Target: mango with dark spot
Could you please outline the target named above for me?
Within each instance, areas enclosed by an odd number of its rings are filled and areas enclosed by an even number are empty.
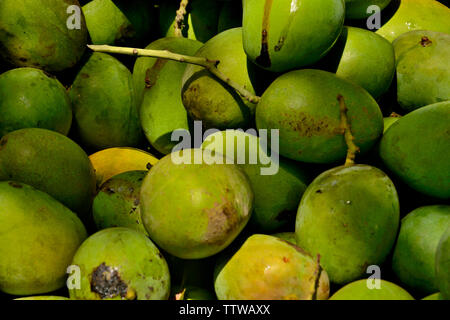
[[[72,123],[72,113],[71,102],[64,87],[57,79],[49,77],[42,70],[31,68],[17,68],[4,73],[0,75],[0,137],[17,129],[38,127],[56,131],[67,136]]]
[[[133,78],[137,94],[138,104],[140,107],[140,120],[145,135],[152,146],[163,154],[168,154],[177,143],[171,140],[173,131],[189,130],[189,121],[187,112],[183,105],[181,97],[181,80],[187,65],[178,62],[160,59],[141,57],[136,60],[133,72]],[[181,54],[193,56],[203,44],[200,42],[180,37],[161,38],[146,47],[146,49],[161,50],[167,50]]]
[[[450,121],[450,102],[447,101],[423,107],[413,111],[396,121],[386,132],[383,136],[380,143],[380,156],[385,166],[410,187],[423,194],[438,198],[450,199],[450,172],[449,168],[450,158],[450,132],[448,128]]]
[[[66,279],[66,271],[76,251],[87,236],[86,231],[82,223],[76,215],[60,203],[45,193],[23,183],[2,181],[0,187],[0,291],[10,294],[22,296],[27,295],[33,295],[49,293],[64,287]]]
[[[272,236],[256,234],[250,237],[223,268],[218,275],[215,281],[215,291],[219,300],[327,300],[329,293],[329,282],[327,273],[318,262],[300,248],[287,242]]]
[[[406,288],[410,288],[423,295],[430,294],[439,291],[438,284],[435,273],[435,257],[439,242],[448,227],[450,227],[450,206],[440,205],[435,205],[431,206],[426,206],[415,209],[402,219],[400,231],[393,255],[392,264],[392,268],[396,276]]]
[[[345,15],[347,19],[363,19],[367,18],[376,12],[369,10],[370,6],[378,6],[379,10],[383,10],[392,0],[345,0]]]
[[[340,166],[324,172],[313,181],[305,192],[298,209],[295,231],[297,238],[297,244],[311,254],[321,256],[321,264],[328,273],[331,282],[338,284],[345,284],[358,279],[365,275],[369,265],[379,265],[384,262],[394,245],[396,239],[400,216],[399,202],[396,190],[392,182],[386,174],[377,168],[366,165]]]
[[[170,292],[170,275],[166,261],[152,241],[140,232],[126,228],[110,228],[98,232],[91,236],[83,243],[74,256],[72,264],[80,268],[80,288],[69,289],[70,299],[75,300],[167,300]]]
[[[363,279],[351,283],[345,286],[339,290],[330,297],[330,300],[415,300],[407,291],[395,284],[391,282],[384,280],[379,279],[379,288],[375,287],[371,289],[368,285],[368,281],[371,285],[376,286],[373,282],[374,280],[367,279]]]
[[[96,188],[96,180],[93,167],[86,153],[74,142],[65,136],[56,132],[45,129],[35,128],[28,128],[14,131],[4,136],[0,141],[0,160],[0,181],[11,180],[25,183],[47,193],[76,213],[84,220],[89,213]]]
[[[351,82],[340,78],[332,73],[319,70],[305,69],[287,73],[276,79],[263,94],[256,110],[256,124],[258,129],[279,130],[279,147],[281,155],[294,160],[311,163],[332,163],[343,160],[346,155],[347,149],[340,121],[340,109],[337,97],[340,95],[344,97],[355,143],[363,153],[367,152],[376,142],[383,132],[383,116],[377,103],[367,91]]]
[[[345,12],[344,7],[344,0],[280,0],[276,1],[270,0],[243,0],[243,37],[244,49],[250,60],[263,68],[276,72],[283,72],[306,66],[316,62],[326,54],[336,41],[341,32],[344,21]]]
[[[70,90],[69,94],[72,99],[76,129],[84,145],[94,150],[98,150],[115,147],[136,147],[142,142],[143,136],[140,124],[138,106],[131,72],[115,58],[107,54],[95,52],[79,72]]]
[[[61,71],[74,66],[81,58],[86,48],[87,40],[87,30],[84,17],[79,7],[81,14],[77,15],[76,11],[70,11],[71,15],[67,13],[70,6],[79,6],[79,2],[75,0],[1,0],[0,5],[0,56],[14,65],[22,67],[34,67],[51,72]],[[69,30],[68,25],[79,20],[79,26],[75,24],[75,28]]]
[[[246,128],[251,126],[254,121],[255,104],[249,102],[243,98],[233,89],[229,85],[218,79],[208,71],[202,67],[191,65],[187,65],[182,81],[182,97],[183,103],[189,115],[195,120],[201,120],[205,128],[227,129]],[[235,82],[244,87],[254,95],[254,91],[247,68],[247,59],[242,46],[242,28],[234,28],[223,32],[206,42],[203,47],[199,49],[195,56],[220,61],[217,67],[221,72]]]
[[[450,34],[428,31],[418,30],[420,31],[411,31],[403,34],[393,42],[396,58],[397,80],[397,99],[400,106],[406,111],[411,111],[427,105],[450,100],[450,66],[448,62],[450,59]]]
[[[244,172],[235,165],[219,164],[220,158],[224,164],[223,156],[213,156],[199,149],[189,149],[175,152],[161,159],[150,171],[145,179],[141,188],[141,213],[144,225],[150,236],[159,246],[172,255],[184,259],[199,259],[211,256],[219,252],[228,246],[243,229],[249,220],[252,212],[254,195],[247,177]]]
[[[290,160],[278,157],[275,150],[269,151],[257,136],[249,133],[238,130],[226,130],[208,136],[203,143],[202,148],[211,152],[216,152],[224,155],[241,168],[248,175],[255,197],[254,210],[249,224],[258,232],[265,232],[277,230],[287,225],[294,224],[296,211],[302,195],[310,181],[310,177],[302,166]]]
[[[99,192],[94,199],[92,209],[93,218],[98,230],[114,227],[125,227],[139,231],[146,235],[148,235],[142,223],[140,211],[140,191],[143,179],[144,179],[148,171],[130,171],[115,176],[105,182],[101,187]]]
[[[450,276],[449,272],[450,268],[450,227],[447,227],[447,229],[440,239],[436,254],[435,266],[436,276],[437,283],[441,293],[442,298],[446,300],[450,300]]]

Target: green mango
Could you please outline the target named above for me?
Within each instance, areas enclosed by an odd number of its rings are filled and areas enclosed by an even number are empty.
[[[169,154],[177,143],[170,139],[173,131],[183,129],[189,131],[189,122],[187,112],[183,105],[181,97],[181,79],[187,66],[178,62],[160,59],[141,57],[136,60],[133,73],[133,78],[137,94],[138,104],[140,107],[140,120],[145,135],[152,146],[162,154]],[[161,50],[167,50],[181,54],[189,55],[193,56],[202,45],[200,42],[180,37],[172,37],[157,40],[149,45],[146,49]]]
[[[35,128],[27,128],[12,132],[2,137],[0,141],[0,181],[11,180],[25,183],[47,193],[76,213],[84,219],[90,210],[96,187],[96,179],[93,167],[86,153],[74,142],[65,136],[56,132],[45,129]]]
[[[166,156],[154,165],[145,179],[141,188],[141,214],[145,227],[151,238],[162,248],[169,253],[179,258],[186,259],[199,259],[211,256],[219,252],[228,246],[244,228],[251,216],[254,195],[247,177],[237,166],[217,163],[219,157],[214,157],[200,149],[189,149],[176,152]]]
[[[447,167],[450,162],[450,133],[447,126],[450,121],[450,102],[448,101],[423,107],[408,114],[399,119],[386,131],[381,140],[379,153],[384,165],[410,187],[415,190],[426,195],[438,198],[446,199],[450,198],[450,172]]]
[[[76,253],[71,264],[80,268],[80,288],[69,289],[70,299],[75,300],[167,300],[170,292],[170,275],[166,261],[161,253],[148,237],[137,231],[125,228],[112,228],[99,231],[85,240]]]
[[[275,80],[263,94],[256,110],[256,124],[258,129],[279,130],[280,155],[298,161],[313,163],[333,163],[345,159],[347,148],[341,126],[341,119],[338,95],[344,96],[355,144],[365,153],[372,147],[383,132],[383,117],[379,106],[369,93],[362,88],[329,72],[318,70],[306,69],[286,73]]]
[[[148,171],[129,171],[115,176],[103,183],[98,193],[94,199],[92,209],[93,218],[98,230],[115,227],[124,227],[136,230],[148,235],[142,223],[140,212],[140,190],[142,182]]]
[[[223,1],[219,16],[218,23],[218,34],[229,29],[235,28],[242,27],[243,10],[242,5],[242,0],[229,0],[227,1]]]
[[[68,24],[74,16],[67,13],[69,6],[79,6],[79,2],[75,0],[1,0],[0,5],[0,56],[14,65],[21,67],[34,67],[51,72],[61,71],[74,66],[81,58],[86,48],[87,40],[87,30],[84,17],[82,13],[78,16],[80,24],[80,29],[69,29]]]
[[[376,99],[388,91],[395,74],[395,56],[393,47],[391,43],[382,37],[373,32],[364,29],[352,27],[344,27],[343,31],[340,36],[337,43],[323,59],[323,64],[326,64],[325,70],[335,72],[337,76],[353,82],[359,85],[365,89]]]
[[[345,286],[339,290],[330,297],[330,300],[415,300],[407,291],[395,284],[385,280],[380,280],[380,289],[375,288],[371,289],[368,286],[367,281],[370,280],[363,279],[351,283]]]
[[[83,7],[83,12],[86,20],[86,24],[93,44],[103,44],[138,45],[144,41],[148,41],[156,27],[156,13],[150,1],[144,1],[130,0],[124,1],[114,0],[92,0]]]
[[[250,60],[263,68],[276,72],[282,72],[306,66],[316,62],[322,58],[333,45],[341,33],[345,15],[344,0],[280,0],[275,2],[271,0],[243,0],[243,39],[244,49]]]
[[[0,137],[12,131],[24,128],[37,127],[56,131],[66,136],[70,129],[72,121],[72,114],[71,103],[64,87],[57,79],[49,77],[42,70],[31,68],[18,68],[6,72],[0,75]]]
[[[184,18],[183,36],[193,40],[197,40],[201,42],[206,42],[217,34],[220,11],[220,0],[190,0],[187,8],[187,12]],[[180,0],[164,0],[160,5],[159,23],[160,33],[161,37],[171,37],[175,35],[175,20],[180,3]]]
[[[447,22],[450,21],[450,9],[437,1],[433,0],[400,0],[400,5],[394,14],[376,33],[382,36],[391,42],[404,33],[414,30],[428,30],[450,34],[450,24]]]
[[[422,207],[414,210],[401,220],[401,224],[400,231],[394,251],[392,263],[392,268],[398,279],[407,287],[415,290],[424,294],[429,294],[438,291],[438,284],[435,277],[435,256],[439,241],[447,228],[450,226],[450,206],[438,205]]]
[[[295,232],[283,232],[281,233],[273,234],[272,236],[279,238],[288,242],[294,245],[297,245],[296,235]]]
[[[58,296],[31,296],[33,297],[28,297],[13,299],[16,300],[32,300],[49,301],[66,300],[70,300],[69,298]]]
[[[440,239],[438,247],[436,253],[435,267],[436,277],[437,283],[441,293],[442,298],[446,300],[450,300],[450,276],[449,272],[450,268],[450,228],[449,226]]]
[[[406,111],[411,111],[427,105],[443,101],[450,100],[450,67],[448,62],[450,61],[450,34],[439,33],[439,32],[417,30],[405,33],[398,37],[393,43],[395,49],[397,76],[397,99],[400,106]]]
[[[443,296],[438,292],[427,296],[422,299],[423,300],[445,300],[441,297]]]
[[[329,293],[329,284],[327,272],[321,268],[318,262],[300,248],[287,242],[272,236],[256,234],[250,237],[223,268],[218,275],[215,281],[215,289],[218,300],[327,300]]]
[[[143,139],[135,90],[131,73],[126,67],[115,58],[107,54],[95,52],[79,72],[70,90],[69,95],[72,100],[77,133],[85,146],[94,150],[99,150],[114,147],[137,147]]]
[[[302,195],[310,181],[308,174],[300,165],[287,159],[271,159],[271,156],[275,156],[274,151],[270,157],[266,149],[262,146],[259,138],[251,134],[238,130],[226,130],[208,136],[203,143],[202,148],[213,152],[217,152],[224,155],[241,168],[247,175],[255,196],[254,209],[250,223],[257,231],[263,232],[276,230],[295,221],[295,213]]]
[[[369,7],[373,5],[377,5],[381,11],[392,1],[390,0],[345,0],[345,15],[347,19],[362,19],[367,18],[374,13],[371,11],[367,12]]]
[[[320,174],[309,186],[303,196],[298,209],[295,231],[298,245],[314,256],[320,255],[322,265],[329,275],[331,283],[344,284],[357,280],[366,274],[367,267],[371,265],[378,265],[384,262],[394,245],[397,233],[400,216],[399,203],[396,190],[392,182],[387,175],[377,168],[366,165],[339,166]]]
[[[79,246],[87,236],[84,226],[76,215],[57,201],[45,193],[25,184],[12,181],[1,181],[0,187],[0,291],[14,295],[31,295],[48,293],[64,287],[66,279],[66,270]]]
[[[384,127],[383,134],[396,122],[402,117],[397,115],[396,116],[392,116],[392,115],[388,117],[386,117],[383,119],[384,123]]]
[[[229,129],[246,128],[252,125],[254,116],[255,105],[242,98],[236,91],[227,84],[219,80],[204,68],[194,65],[188,65],[182,79],[182,101],[189,115],[195,120],[201,120],[205,128]],[[245,88],[253,94],[255,93],[251,83],[247,69],[247,59],[242,46],[242,28],[234,28],[223,32],[214,37],[203,45],[194,56],[207,58],[211,60],[219,60],[220,62],[217,67],[225,75]]]

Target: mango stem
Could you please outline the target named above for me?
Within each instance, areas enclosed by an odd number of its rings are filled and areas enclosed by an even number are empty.
[[[251,103],[256,104],[260,101],[260,97],[254,95],[243,86],[232,80],[217,69],[217,65],[221,62],[217,60],[212,60],[202,57],[196,57],[178,54],[165,50],[155,50],[120,47],[105,45],[87,45],[90,49],[96,52],[99,52],[115,54],[122,54],[143,57],[150,57],[171,60],[183,63],[186,63],[200,66],[206,69],[216,77],[231,87],[245,99]]]
[[[342,95],[338,95],[337,100],[338,98],[340,108],[341,122],[341,126],[345,139],[347,146],[347,153],[346,160],[344,165],[349,166],[354,165],[355,161],[356,153],[360,152],[360,148],[354,143],[354,137],[351,131],[351,125],[347,115],[348,109],[345,103],[345,99]]]
[[[175,36],[178,37],[183,37],[183,36],[182,32],[185,25],[184,24],[185,15],[187,14],[187,9],[186,9],[189,3],[189,0],[181,0],[179,8],[176,12],[175,24],[174,29],[175,27]]]

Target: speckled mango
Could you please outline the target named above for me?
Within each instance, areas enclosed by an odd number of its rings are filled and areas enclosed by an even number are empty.
[[[84,18],[78,0],[2,0],[0,4],[0,56],[14,65],[22,67],[34,67],[51,72],[61,71],[74,66],[81,58],[86,48],[88,34]],[[79,19],[79,28],[70,29],[67,27],[76,21],[72,19]],[[68,15],[69,6],[78,6],[80,15],[72,9]]]
[[[173,130],[189,130],[189,121],[187,112],[183,105],[181,94],[181,79],[187,66],[178,62],[160,59],[141,57],[136,60],[133,72],[133,77],[138,99],[138,104],[140,107],[140,120],[145,135],[152,146],[162,154],[169,154],[177,143],[171,140]],[[181,54],[193,56],[203,44],[197,41],[188,39],[181,37],[172,37],[157,40],[146,47],[146,49],[161,50],[167,50]]]
[[[387,168],[391,171],[410,187],[426,195],[438,198],[446,199],[450,198],[450,172],[448,168],[450,161],[450,133],[448,129],[448,123],[450,123],[450,102],[448,101],[422,107],[404,116],[391,125],[382,138],[380,144],[380,156]]]
[[[432,205],[419,208],[410,212],[407,216],[402,219],[399,236],[393,253],[392,268],[397,277],[405,287],[413,289],[417,292],[424,294],[430,294],[439,290],[435,275],[435,257],[438,245],[441,238],[448,227],[450,227],[450,206],[440,205]]]
[[[148,171],[130,171],[115,176],[105,182],[101,187],[93,202],[92,211],[93,218],[98,230],[115,227],[125,227],[139,231],[147,235],[147,233],[142,223],[140,211],[140,191],[142,182]]]
[[[80,288],[69,289],[70,299],[75,300],[167,300],[170,292],[170,275],[166,261],[156,246],[144,235],[137,231],[125,228],[110,228],[98,232],[88,238],[80,247],[73,258],[72,265],[80,267]]]
[[[49,293],[64,287],[66,279],[66,269],[70,265],[75,252],[87,236],[84,226],[76,215],[57,201],[45,193],[25,184],[12,181],[1,181],[0,187],[0,291],[14,295],[32,295]]]
[[[135,91],[131,73],[126,67],[115,58],[107,54],[95,52],[79,72],[70,90],[69,94],[72,99],[76,129],[84,145],[94,150],[99,150],[114,147],[135,147],[139,145],[143,137],[139,119],[139,114]]]
[[[344,0],[281,0],[277,1],[269,0],[243,0],[243,42],[245,51],[251,61],[263,68],[276,72],[282,72],[306,66],[316,62],[326,54],[336,41],[341,32],[344,21],[345,12],[344,7]]]
[[[448,62],[450,61],[450,34],[429,31],[417,30],[402,34],[392,43],[395,49],[397,76],[397,99],[400,106],[406,111],[411,111],[424,106],[448,100],[450,100],[450,66]]]
[[[415,300],[407,291],[395,284],[391,282],[384,280],[380,280],[380,288],[375,288],[369,289],[367,282],[370,282],[372,286],[372,280],[365,279],[353,282],[345,286],[339,290],[330,297],[330,300]]]
[[[208,71],[201,67],[193,65],[188,65],[182,79],[182,101],[189,115],[195,120],[201,120],[205,128],[227,129],[248,128],[253,122],[255,109],[255,105],[242,98],[237,92],[225,83],[214,76]],[[219,60],[220,62],[217,67],[220,71],[232,80],[245,88],[254,95],[254,90],[251,83],[247,69],[247,58],[242,46],[242,28],[233,28],[225,31],[212,38],[201,47],[194,56],[207,58],[211,60]]]
[[[57,79],[47,76],[43,71],[33,68],[18,68],[6,72],[0,75],[0,137],[12,131],[24,128],[29,128],[38,127],[56,131],[62,134],[67,135],[71,126],[72,120],[72,113],[71,102],[64,87]]]
[[[272,236],[256,234],[250,237],[223,268],[218,275],[215,281],[215,289],[218,300],[327,300],[329,293],[329,283],[327,273],[320,266],[318,262],[300,248],[287,242]]]
[[[0,141],[0,181],[11,180],[25,183],[47,193],[76,213],[84,220],[89,212],[96,189],[94,169],[86,153],[74,142],[65,136],[56,132],[45,129],[35,128],[28,128],[14,131],[2,137]]]
[[[376,142],[383,132],[383,116],[377,103],[367,91],[347,80],[339,78],[335,74],[321,70],[306,69],[287,73],[276,79],[263,94],[256,110],[256,124],[258,129],[279,129],[279,147],[281,155],[294,160],[311,163],[332,163],[344,160],[347,150],[340,122],[341,117],[338,96],[343,96],[347,109],[355,144],[361,149],[361,153],[368,151]]]
[[[248,179],[244,172],[235,165],[217,164],[217,158],[199,149],[189,149],[175,152],[163,158],[153,167],[145,178],[141,188],[141,214],[144,225],[150,236],[155,243],[170,254],[183,259],[199,259],[211,256],[219,252],[228,246],[244,228],[251,216],[254,196]]]
[[[329,275],[331,283],[344,284],[357,280],[366,274],[367,267],[371,265],[378,265],[384,262],[394,245],[396,239],[400,216],[398,196],[395,187],[387,175],[377,168],[366,165],[354,165],[337,167],[322,173],[310,184],[303,196],[298,209],[295,231],[297,238],[297,244],[312,255],[320,255],[322,265]]]

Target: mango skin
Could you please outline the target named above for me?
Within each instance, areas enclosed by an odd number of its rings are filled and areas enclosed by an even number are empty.
[[[392,268],[396,275],[405,286],[413,289],[424,294],[429,294],[438,291],[438,284],[435,277],[435,255],[439,242],[445,231],[450,225],[450,206],[437,205],[422,207],[414,210],[401,220],[401,224],[400,231],[393,255]]]
[[[380,156],[385,166],[410,187],[423,194],[447,200],[450,196],[450,172],[447,167],[450,162],[450,138],[448,128],[450,120],[450,102],[447,101],[423,107],[404,116],[395,122],[386,132],[383,136],[380,143]]]
[[[39,127],[56,131],[64,135],[68,135],[72,122],[72,113],[71,102],[64,87],[57,79],[48,77],[43,71],[33,68],[17,68],[6,72],[0,75],[0,114],[2,115],[0,119],[0,137],[8,133],[22,128]]]
[[[11,181],[1,181],[0,186],[0,200],[1,204],[0,213],[0,291],[14,295],[30,295],[43,294],[60,289],[65,285],[66,271],[76,251],[87,236],[85,228],[77,216],[68,209],[48,195],[32,187],[22,183]]]
[[[70,300],[69,298],[58,296],[31,296],[33,297],[28,297],[13,299],[16,300],[26,300],[43,301],[51,301],[66,300]]]
[[[86,48],[87,40],[87,30],[84,17],[81,13],[81,29],[68,30],[67,21],[70,17],[66,9],[72,5],[80,5],[77,0],[2,0],[0,6],[0,56],[7,61],[18,67],[34,67],[51,72],[61,71],[74,66],[81,58]]]
[[[331,282],[338,284],[345,284],[356,280],[365,275],[367,267],[371,265],[378,265],[384,262],[395,243],[400,218],[399,203],[396,190],[392,182],[387,175],[377,168],[365,165],[355,165],[347,167],[342,166],[326,171],[317,177],[309,186],[305,192],[299,205],[295,229],[297,240],[297,244],[312,255],[320,255],[322,265],[329,275]]]
[[[395,284],[385,280],[380,280],[381,289],[369,289],[367,286],[367,279],[363,279],[351,283],[345,286],[332,295],[329,300],[415,300],[407,291]]]
[[[69,289],[70,300],[168,300],[170,291],[170,275],[166,261],[158,249],[149,238],[137,231],[125,228],[110,228],[98,232],[89,237],[78,249],[71,264],[80,267],[81,276],[80,289]],[[111,277],[108,282],[108,275]]]
[[[143,136],[140,124],[137,102],[131,72],[115,58],[107,54],[95,52],[79,72],[71,88],[69,94],[73,104],[74,116],[77,131],[83,144],[94,150],[100,150],[113,147],[137,147],[142,140]]]
[[[218,300],[327,300],[329,293],[329,283],[326,271],[321,270],[317,262],[300,248],[287,242],[272,236],[256,234],[250,237],[225,265],[218,275],[215,281],[215,289]]]
[[[362,88],[329,72],[310,69],[288,72],[276,79],[263,94],[256,110],[256,124],[258,129],[279,129],[280,147],[280,154],[293,160],[311,163],[333,163],[345,159],[347,149],[340,125],[340,109],[337,97],[343,95],[348,111],[348,115],[356,145],[360,147],[362,153],[368,151],[376,142],[383,132],[383,117],[379,106],[369,93]]]
[[[375,32],[392,42],[393,41],[402,34],[414,30],[428,30],[450,34],[450,25],[448,22],[450,19],[450,9],[445,6],[445,5],[434,0],[401,0],[399,7],[391,19]]]
[[[325,70],[335,72],[337,76],[353,82],[359,85],[365,89],[376,99],[388,91],[394,77],[395,71],[395,58],[394,49],[391,43],[384,38],[371,31],[359,28],[345,26],[336,44],[323,59],[323,63],[328,64]]]
[[[247,177],[236,165],[209,164],[215,159],[200,149],[188,149],[168,155],[162,159],[150,170],[141,187],[141,214],[144,225],[150,236],[159,246],[169,253],[179,258],[186,259],[199,259],[211,256],[219,252],[228,246],[244,228],[250,218],[253,206],[254,195]],[[191,157],[193,163],[196,158],[196,164],[175,164],[172,159],[173,155],[183,157],[187,155]]]
[[[226,130],[208,136],[202,144],[203,149],[223,154],[246,173],[248,177],[255,195],[254,210],[249,224],[257,231],[262,232],[275,231],[284,226],[294,223],[296,210],[302,195],[310,181],[309,174],[298,164],[283,158],[278,158],[278,172],[263,172],[271,167],[275,168],[275,160],[269,158],[274,155],[272,151],[267,152],[262,146],[259,138],[249,133],[238,130]]]
[[[344,21],[345,12],[344,7],[344,0],[310,0],[304,1],[280,0],[275,3],[271,0],[243,0],[243,37],[244,49],[250,60],[265,69],[276,72],[282,72],[306,66],[319,61],[333,45],[341,32]],[[265,12],[268,12],[268,24],[265,29]],[[285,43],[277,50],[277,46],[283,37]],[[264,44],[264,37],[267,37],[267,44]]]
[[[403,34],[393,42],[396,54],[397,84],[397,99],[399,104],[404,110],[408,112],[427,105],[444,101],[450,100],[450,67],[448,63],[450,60],[450,34],[446,34],[437,32],[420,30],[418,31],[411,31]]]
[[[436,292],[438,293],[434,293],[423,298],[420,300],[444,300],[441,295],[440,292]]]
[[[367,8],[372,5],[377,5],[382,11],[392,0],[345,0],[345,15],[347,19],[362,19],[367,18],[374,13],[367,13]]]
[[[182,79],[182,101],[188,113],[192,119],[202,121],[205,128],[227,129],[248,128],[253,122],[255,109],[255,105],[242,98],[237,92],[225,83],[219,80],[206,70],[204,68],[193,65],[188,65]],[[234,28],[222,32],[205,43],[203,47],[198,50],[195,56],[200,57],[205,57],[212,60],[219,60],[220,62],[217,67],[222,73],[245,88],[253,94],[255,93],[247,70],[247,58],[242,46],[242,28]]]
[[[152,58],[142,57],[136,60],[133,72],[133,78],[137,94],[138,104],[140,107],[140,121],[145,135],[152,146],[162,154],[169,154],[176,144],[171,138],[172,132],[176,130],[184,130],[189,131],[189,122],[188,115],[181,98],[181,80],[187,65],[178,62]],[[161,50],[166,50],[192,56],[198,51],[203,44],[200,42],[180,37],[173,37],[171,38],[163,38],[151,43],[146,49]]]
[[[445,300],[450,300],[450,276],[448,271],[450,270],[450,258],[449,260],[450,252],[450,228],[449,226],[442,237],[441,236],[436,254],[435,266],[436,276],[437,281],[441,294],[442,298]]]
[[[94,199],[92,209],[93,218],[98,230],[116,227],[123,227],[130,228],[148,235],[142,223],[140,211],[140,190],[142,182],[148,171],[130,171],[115,176],[108,180],[102,185],[100,190]]]
[[[84,219],[90,210],[95,191],[95,173],[87,155],[77,144],[65,136],[50,130],[35,128],[19,129],[4,136],[0,141],[0,181],[12,180],[28,184],[47,193],[76,213]]]

